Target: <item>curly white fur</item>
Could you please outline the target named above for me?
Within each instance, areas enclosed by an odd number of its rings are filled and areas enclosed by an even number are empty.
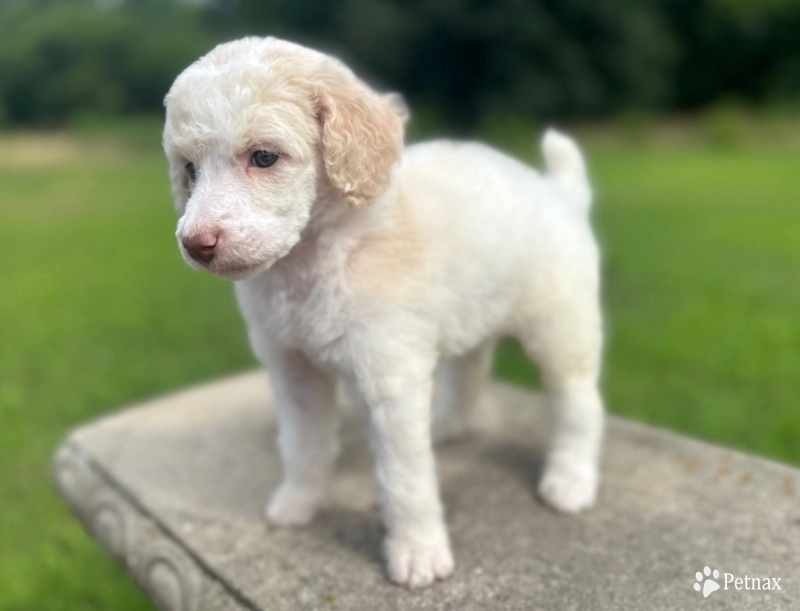
[[[580,150],[570,138],[550,130],[542,142],[549,174],[543,176],[519,162],[482,144],[435,141],[402,148],[405,111],[397,97],[375,94],[336,59],[281,40],[250,38],[220,46],[181,73],[168,95],[164,140],[179,218],[178,241],[206,231],[219,236],[214,258],[202,264],[183,253],[190,265],[232,280],[253,348],[271,377],[277,404],[285,479],[267,506],[268,519],[279,525],[307,524],[320,507],[337,452],[335,379],[343,381],[369,416],[377,478],[388,532],[385,547],[390,579],[417,588],[452,573],[454,565],[437,484],[431,430],[442,437],[462,431],[500,335],[516,336],[539,369],[554,410],[552,441],[539,487],[540,496],[555,509],[572,513],[593,505],[598,485],[598,460],[604,412],[597,387],[602,347],[598,250],[587,218],[591,195]],[[260,169],[247,162],[256,149],[280,154],[274,166]],[[185,168],[191,161],[197,174],[194,183]],[[433,401],[435,377],[440,386]]]

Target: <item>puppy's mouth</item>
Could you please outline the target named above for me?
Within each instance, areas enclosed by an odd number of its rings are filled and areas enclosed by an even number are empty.
[[[234,281],[245,280],[253,277],[265,271],[271,267],[274,262],[271,258],[261,262],[253,263],[249,262],[225,260],[225,258],[215,258],[206,262],[197,260],[188,255],[185,251],[181,251],[185,260],[193,270],[210,273],[225,280]]]
[[[290,251],[291,247],[275,252],[248,253],[245,257],[238,254],[236,248],[229,247],[209,256],[203,256],[202,252],[189,252],[183,244],[180,249],[182,255],[187,264],[194,270],[211,273],[222,279],[232,281],[238,281],[250,279],[266,271]]]
[[[267,270],[272,264],[271,260],[262,264],[248,265],[230,265],[222,264],[216,265],[212,264],[206,270],[221,278],[226,280],[235,281],[245,280],[253,277]]]
[[[227,258],[223,252],[222,256],[202,265],[204,269],[223,279],[231,281],[238,281],[250,279],[266,271],[289,253],[297,242],[295,241],[292,245],[280,250],[261,254],[262,259],[240,259],[233,256],[229,253]]]

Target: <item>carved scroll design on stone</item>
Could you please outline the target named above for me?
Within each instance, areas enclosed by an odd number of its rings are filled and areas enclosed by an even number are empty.
[[[53,477],[56,488],[60,494],[76,512],[81,513],[81,508],[86,501],[96,490],[100,485],[99,478],[92,471],[87,460],[80,451],[73,449],[70,445],[65,445],[58,450],[53,462]]]
[[[129,504],[121,498],[119,494],[106,489],[98,492],[92,503],[89,513],[88,527],[93,536],[98,539],[108,552],[117,559],[125,561],[128,550],[128,533],[131,521]]]
[[[75,512],[89,532],[97,539],[111,555],[126,564],[138,584],[163,611],[202,611],[221,609],[242,609],[240,605],[228,595],[220,584],[202,572],[193,558],[152,520],[101,476],[83,450],[74,443],[68,442],[57,453],[53,462],[53,478],[57,490]]]
[[[203,578],[193,561],[184,550],[166,539],[155,541],[143,548],[141,561],[134,572],[137,580],[150,595],[160,608],[169,611],[197,611],[197,598],[201,591]]]

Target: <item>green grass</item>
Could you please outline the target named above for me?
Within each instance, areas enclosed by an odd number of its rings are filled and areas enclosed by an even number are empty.
[[[98,150],[54,160],[0,163],[0,235],[5,253],[0,268],[0,491],[0,608],[4,611],[131,610],[152,608],[124,574],[81,529],[49,486],[49,459],[68,428],[126,403],[253,364],[228,284],[192,272],[180,261],[174,241],[174,221],[162,157],[137,150],[107,155]],[[651,148],[594,146],[591,163],[597,194],[596,225],[605,249],[605,293],[609,340],[604,384],[610,411],[778,459],[800,464],[800,318],[800,153],[767,148],[715,151],[696,144]],[[532,385],[536,377],[511,343],[501,349],[496,370],[504,377]]]

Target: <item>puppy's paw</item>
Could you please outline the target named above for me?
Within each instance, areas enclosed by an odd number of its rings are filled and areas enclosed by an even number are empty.
[[[274,492],[266,508],[266,518],[274,525],[284,527],[296,527],[308,525],[317,514],[322,504],[323,493],[319,490],[307,488],[289,484],[283,483]]]
[[[542,500],[558,512],[573,514],[593,506],[596,499],[598,484],[598,473],[596,467],[567,460],[554,460],[548,463],[538,487],[538,493]]]
[[[384,545],[384,550],[387,562],[387,568],[389,579],[397,584],[406,585],[411,588],[422,588],[430,585],[437,579],[443,579],[449,576],[454,571],[454,562],[447,535],[445,535],[423,541],[387,538]]]

